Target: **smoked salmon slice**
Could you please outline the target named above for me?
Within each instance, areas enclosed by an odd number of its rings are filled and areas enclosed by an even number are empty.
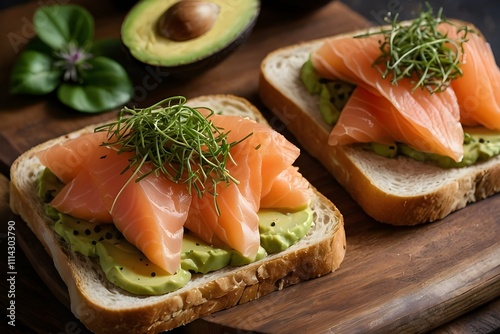
[[[371,93],[362,87],[356,87],[347,103],[343,109],[336,126],[332,130],[329,137],[329,145],[343,145],[355,143],[366,143],[375,142],[383,144],[393,144],[396,142],[403,142],[422,152],[431,152],[446,155],[446,148],[454,144],[445,142],[451,135],[445,136],[442,140],[438,141],[434,140],[432,130],[423,124],[417,123],[400,116],[400,114],[390,102],[382,96]],[[448,129],[444,127],[443,131],[446,132]]]
[[[106,207],[100,197],[95,195],[99,193],[98,185],[94,181],[88,171],[83,170],[61,190],[50,203],[54,208],[63,213],[95,223],[113,223],[113,218],[110,212],[110,208]]]
[[[257,213],[260,207],[261,197],[271,190],[274,179],[284,170],[295,161],[300,152],[298,148],[292,144],[281,135],[267,126],[248,119],[235,116],[228,116],[212,115],[210,118],[215,126],[226,131],[230,130],[227,137],[229,142],[239,141],[251,133],[249,137],[231,149],[231,160],[226,167],[239,183],[221,184],[217,185],[217,197],[207,193],[202,198],[194,197],[185,227],[207,242],[214,243],[220,240],[242,254],[251,258],[256,256],[260,245],[260,239]]]
[[[464,50],[463,58],[460,66],[464,76],[452,81],[451,86],[456,93],[461,113],[461,120],[462,124],[471,126],[480,125],[493,130],[500,130],[500,70],[496,62],[490,46],[483,37],[476,32],[472,31],[467,34],[468,41],[463,44]],[[442,29],[446,30],[450,36],[457,36],[456,26],[449,25],[442,25]]]
[[[55,208],[78,218],[88,219],[94,222],[112,222],[127,240],[143,252],[148,259],[170,273],[174,273],[180,268],[180,253],[183,235],[183,226],[186,219],[191,201],[191,196],[184,185],[177,184],[161,176],[149,175],[139,182],[135,182],[136,177],[131,169],[124,171],[128,165],[128,159],[132,156],[128,151],[119,155],[115,149],[103,146],[95,146],[92,152],[85,154],[85,159],[81,159],[78,174],[61,191],[51,203]],[[80,139],[85,145],[89,141],[97,143],[97,138],[101,138],[101,133],[91,134],[97,137],[91,139],[87,136],[71,140],[65,150],[54,147],[55,152],[50,152],[52,148],[42,155],[54,158],[45,164],[50,169],[54,166],[60,166],[65,160],[64,156],[56,157],[57,152],[68,153],[68,148],[78,148]],[[71,154],[77,156],[76,152]]]
[[[379,72],[372,64],[379,54],[379,37],[375,35],[365,38],[339,37],[329,39],[318,49],[312,53],[311,58],[313,65],[321,77],[346,81],[357,85],[371,94],[371,98],[382,102],[381,96],[391,104],[391,113],[396,113],[392,117],[412,130],[410,135],[415,137],[406,136],[412,141],[408,145],[418,143],[424,140],[426,148],[425,152],[432,152],[448,156],[459,162],[463,156],[463,142],[464,136],[462,127],[460,123],[460,112],[454,90],[448,89],[441,93],[432,94],[425,90],[419,89],[412,91],[413,84],[408,80],[402,80],[395,85],[383,78]],[[330,141],[334,143],[342,141],[331,136]],[[422,133],[421,129],[429,130]],[[370,109],[364,112],[372,112]]]

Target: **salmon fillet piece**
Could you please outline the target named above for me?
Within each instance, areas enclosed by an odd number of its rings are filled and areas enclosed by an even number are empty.
[[[373,103],[373,108],[390,107],[391,117],[399,127],[403,123],[405,128],[411,129],[411,134],[406,136],[407,144],[416,147],[416,145],[426,148],[424,151],[448,156],[459,162],[463,156],[463,142],[464,136],[460,120],[460,113],[456,95],[452,89],[447,89],[443,92],[431,94],[428,90],[417,89],[412,92],[413,84],[410,80],[400,80],[397,85],[393,85],[390,81],[383,78],[379,72],[372,64],[379,54],[378,42],[380,37],[374,35],[365,38],[339,37],[329,39],[318,49],[312,53],[311,58],[313,65],[321,77],[346,81],[357,85],[372,95],[370,99],[377,99]],[[330,138],[331,143],[342,142],[343,138],[336,138],[337,131]],[[376,139],[381,130],[375,128],[370,136]],[[355,108],[347,109],[347,113],[352,112]],[[341,123],[334,126],[348,127]],[[382,138],[374,141],[381,142],[386,138]],[[354,121],[355,117],[349,117],[350,121]],[[372,107],[365,111],[371,113]]]

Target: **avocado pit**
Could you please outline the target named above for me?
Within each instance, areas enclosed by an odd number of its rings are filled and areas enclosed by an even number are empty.
[[[196,38],[208,32],[213,26],[221,9],[217,4],[206,1],[197,1],[185,0],[176,3],[169,7],[161,17],[158,22],[158,26],[159,34],[174,41],[184,41]]]

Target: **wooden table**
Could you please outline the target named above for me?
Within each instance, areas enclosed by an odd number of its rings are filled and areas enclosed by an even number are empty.
[[[339,207],[345,218],[348,248],[346,257],[339,270],[332,274],[294,286],[252,302],[206,317],[174,331],[180,333],[257,332],[275,333],[290,332],[427,332],[444,333],[456,331],[473,332],[488,332],[500,327],[500,194],[470,206],[438,222],[417,227],[396,228],[377,223],[368,217],[315,159],[303,152],[297,163],[306,177]],[[37,1],[0,12],[0,36],[11,36],[0,40],[0,170],[4,176],[0,177],[0,214],[1,220],[0,243],[4,252],[0,259],[3,268],[7,268],[7,223],[15,224],[16,232],[15,285],[16,327],[10,327],[4,319],[0,326],[14,332],[86,333],[85,327],[69,312],[65,286],[54,271],[51,261],[19,217],[14,216],[7,207],[7,179],[10,165],[17,156],[35,144],[95,122],[116,116],[114,112],[98,115],[81,115],[64,108],[52,98],[30,98],[12,97],[7,94],[8,74],[23,40],[32,36],[30,23]],[[230,93],[245,97],[259,107],[277,130],[294,139],[260,102],[257,93],[258,68],[263,57],[273,49],[302,41],[331,35],[366,26],[368,22],[340,2],[333,2],[320,10],[303,13],[284,12],[264,6],[255,29],[247,42],[219,65],[191,78],[174,78],[158,68],[149,73],[149,89],[136,90],[147,93],[135,96],[134,101],[138,106],[151,104],[163,97],[180,94],[188,97],[216,93]],[[95,17],[97,38],[119,37],[119,27],[126,11],[115,6],[113,1],[82,1],[72,1],[85,4]],[[6,297],[10,286],[4,278],[2,282],[2,308],[5,313],[11,299]],[[145,87],[143,75],[135,82],[136,87]]]

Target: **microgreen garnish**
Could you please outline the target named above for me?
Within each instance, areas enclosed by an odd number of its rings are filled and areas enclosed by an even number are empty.
[[[454,24],[442,16],[442,7],[435,17],[431,7],[427,3],[427,11],[421,11],[419,16],[408,24],[403,24],[398,21],[398,13],[391,19],[391,15],[385,17],[391,28],[356,36],[358,38],[381,34],[383,39],[380,43],[381,55],[374,61],[373,66],[379,70],[384,78],[390,77],[393,84],[404,78],[410,78],[416,82],[413,87],[413,91],[418,88],[427,89],[432,93],[441,92],[447,88],[452,80],[462,76],[462,71],[460,67],[461,57],[463,53],[463,43],[467,41],[467,33],[471,30],[466,26],[457,28],[457,39],[449,38],[447,33],[439,31],[439,25],[443,23]]]
[[[131,152],[135,153],[129,160],[129,164],[126,170],[130,168],[134,170],[133,178],[137,174],[136,182],[153,173],[157,175],[161,173],[173,182],[186,184],[190,193],[194,190],[200,198],[207,191],[216,197],[217,193],[217,184],[221,182],[228,184],[232,182],[239,183],[229,172],[227,168],[227,162],[232,160],[230,149],[245,139],[251,134],[238,141],[228,142],[228,133],[215,126],[209,118],[214,114],[212,110],[206,118],[200,111],[185,104],[187,98],[180,96],[175,96],[163,100],[147,108],[133,108],[124,107],[120,112],[116,121],[97,127],[94,132],[107,131],[109,141],[102,144],[116,146],[120,152]],[[148,171],[141,170],[145,163],[150,163],[153,168]]]

